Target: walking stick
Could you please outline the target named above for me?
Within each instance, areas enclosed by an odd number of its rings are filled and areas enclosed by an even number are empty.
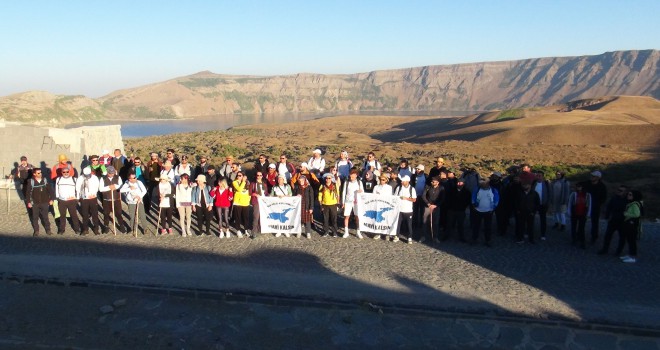
[[[433,213],[434,209],[431,209],[430,212],[430,221],[431,239],[431,244],[435,243],[434,242],[433,220]]]
[[[111,210],[113,225],[113,233],[116,237],[116,218],[114,208],[114,190],[111,190]]]
[[[136,206],[134,218],[134,222],[133,233],[134,237],[137,237],[138,223],[139,212],[138,208],[139,208],[140,201],[138,199]]]
[[[158,233],[161,217],[161,212],[162,208],[159,204],[158,221],[156,227],[156,228],[155,232],[156,231],[155,235],[157,236],[157,231]]]

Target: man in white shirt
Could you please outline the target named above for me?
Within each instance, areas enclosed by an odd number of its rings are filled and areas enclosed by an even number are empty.
[[[61,171],[61,176],[56,179],[55,184],[55,195],[58,200],[58,209],[60,214],[58,232],[61,236],[65,232],[66,224],[67,210],[70,215],[73,229],[76,234],[80,234],[80,225],[77,213],[77,202],[76,179],[72,177],[72,171],[68,168],[63,168]]]
[[[357,213],[357,198],[358,194],[363,192],[363,187],[362,182],[357,179],[358,175],[358,171],[354,169],[350,171],[348,182],[347,180],[343,186],[343,194],[342,207],[344,210],[344,233],[342,238],[347,238],[349,235],[349,228],[348,228],[351,212],[353,212],[357,228],[356,235],[359,239],[364,239],[359,229],[359,221]]]
[[[93,225],[92,228],[94,235],[100,235],[99,229],[100,223],[98,213],[97,197],[100,187],[100,181],[98,177],[93,175],[90,166],[84,168],[76,183],[78,196],[81,201],[80,209],[82,216],[82,230],[81,235],[87,235],[90,222],[90,217]]]
[[[373,194],[380,195],[391,196],[393,192],[393,191],[392,187],[388,184],[389,180],[387,176],[383,174],[379,176],[379,184],[374,187]],[[373,239],[381,239],[381,234],[377,234],[373,236]]]
[[[138,224],[135,217],[136,213],[140,222],[140,232],[145,235],[145,229],[147,229],[147,223],[143,199],[147,193],[147,189],[141,181],[138,181],[135,174],[132,173],[128,175],[128,179],[120,188],[120,193],[124,194],[127,205],[128,205],[129,219],[134,229]]]
[[[406,239],[408,244],[412,244],[413,238],[412,220],[413,214],[413,205],[416,201],[417,195],[414,187],[410,185],[410,178],[407,174],[400,178],[402,184],[396,188],[393,195],[401,197],[400,206],[400,210],[399,223],[397,231],[397,236],[394,236],[393,241],[396,242],[400,239],[398,237],[401,233],[401,228],[403,221],[407,222],[409,236]]]
[[[319,149],[315,149],[311,158],[309,159],[308,164],[309,168],[308,168],[310,172],[315,174],[319,180],[325,169],[326,164],[325,159],[321,157],[322,151]]]

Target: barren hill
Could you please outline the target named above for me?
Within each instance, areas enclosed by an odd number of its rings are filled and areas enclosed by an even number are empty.
[[[33,100],[30,108],[25,108],[21,94],[0,98],[0,117],[10,120],[71,122],[100,118],[148,119],[205,116],[233,113],[256,113],[394,110],[475,111],[521,107],[544,106],[607,95],[633,95],[660,98],[660,51],[656,50],[610,52],[592,56],[536,58],[524,60],[429,66],[343,75],[302,74],[279,76],[237,76],[203,72],[141,87],[119,90],[97,100],[89,100],[87,109],[80,110],[78,104],[68,105],[54,102],[63,99],[81,100],[85,97],[58,96],[54,99],[42,101]]]

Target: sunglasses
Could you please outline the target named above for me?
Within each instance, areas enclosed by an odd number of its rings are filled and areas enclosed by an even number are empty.
[[[98,159],[93,159],[90,161],[94,162],[98,162]]]
[[[257,175],[257,177],[263,177],[263,175]]]
[[[244,176],[240,174],[238,175],[236,176],[238,177],[242,177]]]

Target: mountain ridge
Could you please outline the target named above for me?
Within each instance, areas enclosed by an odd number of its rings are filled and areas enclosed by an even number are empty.
[[[634,95],[660,98],[660,50],[629,50],[608,52],[599,55],[533,58],[520,60],[425,66],[349,74],[331,74],[302,73],[270,76],[217,74],[206,70],[189,75],[137,87],[118,90],[100,98],[92,99],[82,96],[54,96],[39,100],[23,98],[16,94],[0,98],[0,118],[30,122],[61,123],[103,119],[150,119],[196,117],[240,113],[269,113],[386,110],[455,111],[481,111],[519,107],[545,106],[601,96],[622,95]]]

